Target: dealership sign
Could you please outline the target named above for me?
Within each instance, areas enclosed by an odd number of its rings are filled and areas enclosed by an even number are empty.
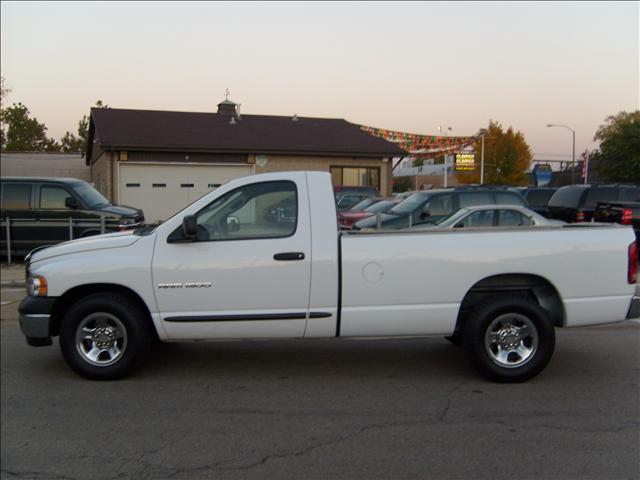
[[[472,171],[476,170],[475,159],[475,154],[469,153],[460,153],[455,155],[455,171]]]

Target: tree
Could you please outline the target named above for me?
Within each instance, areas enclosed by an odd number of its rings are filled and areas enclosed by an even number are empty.
[[[4,106],[5,100],[7,96],[12,90],[5,84],[5,80],[3,76],[0,76],[0,147],[4,150],[6,140],[4,128]]]
[[[63,152],[82,152],[85,148],[88,141],[89,121],[89,117],[84,114],[82,118],[78,123],[77,136],[72,133],[67,131],[61,140],[61,147]],[[98,100],[96,103],[95,107],[100,108],[110,108],[108,105],[104,105],[102,101]]]
[[[491,121],[485,135],[485,159],[484,184],[527,185],[526,171],[529,167],[532,160],[532,153],[521,132],[515,132],[511,126],[505,132],[499,122]],[[482,151],[482,141],[478,133],[478,139],[473,146],[477,166],[477,170],[472,172],[456,172],[456,177],[459,182],[464,184],[475,183],[480,183],[480,163]]]
[[[46,135],[47,127],[43,124],[39,123],[36,118],[31,118],[30,113],[27,107],[20,102],[14,104],[3,111],[3,122],[8,126],[5,149],[9,151],[59,151],[59,145],[53,139],[48,139]]]
[[[600,142],[599,149],[590,154],[590,170],[595,170],[602,180],[609,182],[627,182],[640,183],[640,109],[630,113],[623,111],[614,116],[607,117],[604,124],[600,126],[593,139]]]

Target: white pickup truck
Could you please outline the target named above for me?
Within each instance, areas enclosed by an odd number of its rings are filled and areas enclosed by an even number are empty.
[[[636,283],[637,249],[632,229],[618,226],[542,227],[471,230],[417,230],[339,233],[330,175],[317,172],[296,172],[256,175],[234,180],[201,198],[160,225],[76,240],[35,251],[26,259],[28,295],[19,306],[21,327],[29,345],[51,345],[53,336],[58,336],[62,352],[70,367],[87,378],[112,379],[124,376],[145,357],[155,340],[168,341],[235,339],[443,336],[464,347],[473,364],[489,379],[508,382],[523,381],[539,373],[548,364],[554,349],[554,328],[610,323],[640,316],[640,291]]]

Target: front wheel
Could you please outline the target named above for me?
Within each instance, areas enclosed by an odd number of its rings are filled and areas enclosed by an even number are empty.
[[[493,297],[477,305],[464,325],[463,342],[467,355],[476,368],[488,379],[500,382],[520,382],[530,379],[542,371],[551,359],[555,344],[555,334],[553,325],[546,311],[533,301],[523,297],[510,296],[508,297]]]
[[[124,377],[139,363],[144,359],[149,352],[153,336],[146,314],[138,304],[125,296],[111,293],[97,293],[88,296],[74,304],[64,316],[60,331],[60,346],[64,357],[69,366],[78,373],[86,378],[100,380],[111,380]]]

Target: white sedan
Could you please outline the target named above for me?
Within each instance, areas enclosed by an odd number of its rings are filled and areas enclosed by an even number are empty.
[[[437,225],[437,228],[472,228],[495,227],[542,226],[551,226],[564,224],[565,222],[554,220],[550,220],[527,208],[518,206],[502,205],[485,205],[481,206],[473,206],[463,208]]]

